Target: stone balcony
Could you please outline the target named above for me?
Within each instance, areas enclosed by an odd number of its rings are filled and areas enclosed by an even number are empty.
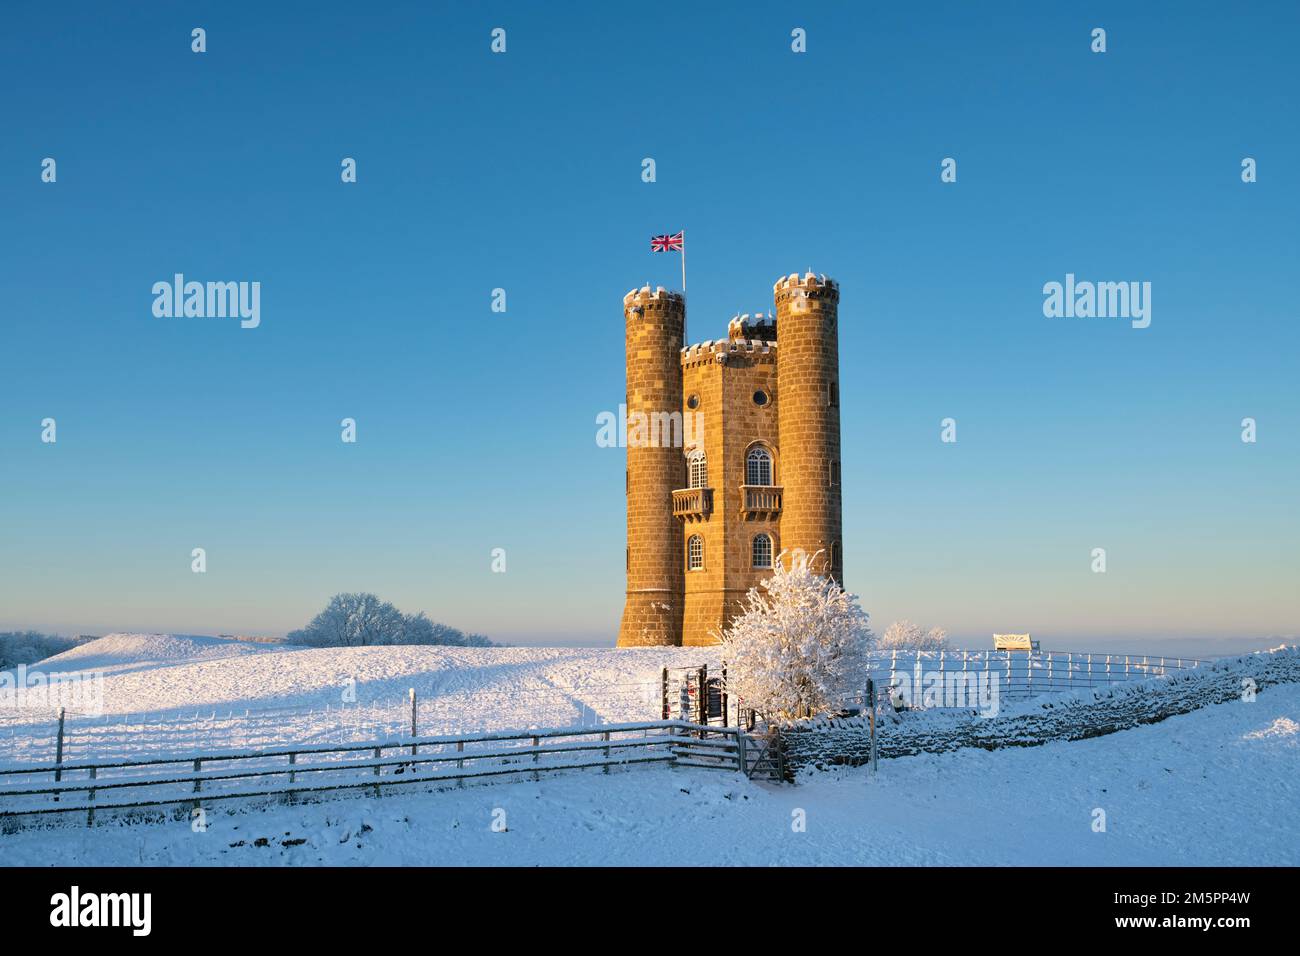
[[[743,518],[776,518],[781,514],[783,488],[779,486],[763,486],[741,485],[741,512]]]
[[[673,491],[673,513],[675,517],[681,518],[688,522],[707,519],[713,510],[713,488],[691,488]]]

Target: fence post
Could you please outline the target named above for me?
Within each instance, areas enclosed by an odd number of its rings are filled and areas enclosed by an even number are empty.
[[[707,666],[702,664],[697,675],[697,706],[700,725],[707,725],[709,720],[708,701]],[[698,734],[699,739],[704,739],[706,735],[702,729]]]
[[[410,705],[410,714],[411,736],[413,740],[418,736],[417,731],[417,701],[415,688],[411,687],[409,691]],[[418,754],[418,744],[413,743],[411,747],[411,754],[414,756]],[[412,772],[416,769],[412,766]]]
[[[381,759],[382,755],[382,747],[374,747],[374,758],[377,760]],[[381,775],[381,767],[377,765],[374,768],[374,774],[377,779]],[[380,797],[380,787],[377,781],[374,788],[376,798]]]
[[[668,697],[668,669],[665,665],[662,670],[661,679],[661,691],[662,713],[661,719],[666,720],[670,719],[671,714]]]
[[[721,696],[722,721],[724,727],[728,725],[729,706],[729,702],[727,690],[727,670],[725,661],[723,661],[721,679],[722,680],[720,692]]]
[[[296,763],[296,753],[290,753],[288,761],[292,768]],[[289,782],[291,786],[295,783],[296,773],[291,769],[289,773]],[[291,789],[288,794],[288,802],[292,805],[295,801],[295,794]]]
[[[609,774],[609,766],[608,762],[611,756],[611,750],[609,747],[605,747],[603,752],[606,763],[603,769],[604,774]],[[604,740],[607,744],[610,740],[610,731],[605,731],[602,736]]]
[[[681,687],[679,698],[679,719],[685,723],[689,723],[689,691],[687,681],[684,680]],[[683,728],[682,733],[685,737],[689,732]]]
[[[193,790],[194,793],[199,793],[201,789],[201,782],[197,775],[201,772],[201,766],[202,762],[201,758],[196,758],[193,762],[193,771],[195,775]]]
[[[457,741],[457,752],[460,753],[464,751],[464,740]],[[463,758],[457,760],[457,770],[463,770],[464,764]],[[458,787],[464,787],[464,778],[463,775],[458,777]]]
[[[538,748],[540,744],[539,736],[534,735],[532,738],[532,744],[533,748]],[[532,775],[533,782],[539,780],[539,774],[537,769],[534,769]],[[536,765],[539,761],[539,754],[535,752],[533,756],[533,763]]]
[[[870,726],[871,748],[871,764],[873,775],[877,770],[876,716],[876,696],[873,678],[868,678],[867,685],[867,693],[870,700]]]
[[[54,778],[56,784],[61,782],[64,742],[65,716],[65,708],[61,706],[58,713],[58,727],[56,745],[56,766]],[[54,793],[54,802],[59,802],[59,793]]]
[[[737,758],[739,771],[747,775],[748,771],[747,766],[746,737],[744,729],[739,726],[739,715],[738,715],[736,735],[737,749]]]
[[[91,787],[88,794],[88,802],[90,805],[88,809],[87,822],[88,827],[93,826],[94,822],[94,802],[96,798],[96,789]],[[97,769],[92,766],[89,771],[90,780],[94,781],[97,777]]]

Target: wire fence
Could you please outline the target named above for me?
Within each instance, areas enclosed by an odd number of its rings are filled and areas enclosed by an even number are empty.
[[[873,656],[870,669],[882,703],[906,690],[909,707],[946,706],[944,694],[925,694],[926,689],[947,686],[972,675],[989,683],[1003,700],[1025,700],[1042,695],[1077,691],[1161,676],[1198,667],[1208,662],[1197,658],[1150,655],[996,650],[975,651],[946,649],[934,651],[896,650]]]
[[[610,724],[670,718],[734,726],[749,721],[744,699],[727,686],[726,671],[702,667],[666,668],[659,680],[618,684],[550,685],[483,694],[471,690],[406,699],[402,697],[263,708],[195,707],[142,713],[66,714],[62,728],[56,713],[0,712],[0,768],[51,762],[61,750],[63,761],[124,760],[178,755],[208,750],[265,749],[279,746],[347,744],[409,736],[463,734],[551,727],[595,728]],[[945,650],[941,651],[895,651],[874,655],[870,663],[880,705],[888,706],[905,689],[907,707],[967,706],[968,702],[926,693],[927,687],[975,679],[994,685],[1002,702],[1156,677],[1205,664],[1197,658],[1124,654]]]
[[[206,749],[263,749],[289,743],[310,745],[345,744],[411,735],[413,722],[419,734],[455,734],[562,726],[579,728],[658,718],[661,710],[661,683],[653,681],[631,684],[521,689],[486,699],[471,692],[415,699],[413,712],[410,698],[390,697],[382,700],[325,702],[317,706],[290,706],[263,708],[201,707],[144,712],[89,714],[67,712],[62,722],[63,760],[120,760],[190,753]],[[0,768],[50,761],[60,747],[60,720],[55,712],[11,713],[0,715]]]

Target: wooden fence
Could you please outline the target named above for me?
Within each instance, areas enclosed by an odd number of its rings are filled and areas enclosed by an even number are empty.
[[[466,780],[523,774],[537,780],[542,773],[610,768],[653,763],[748,772],[752,765],[745,734],[738,728],[696,725],[679,719],[588,728],[565,728],[392,739],[380,742],[246,751],[231,751],[108,762],[59,763],[0,769],[0,825],[13,829],[18,818],[82,812],[91,826],[98,812],[190,805],[197,808],[216,800],[281,797],[291,802],[303,796],[353,789],[372,789],[377,796],[382,788],[410,784],[463,786]]]

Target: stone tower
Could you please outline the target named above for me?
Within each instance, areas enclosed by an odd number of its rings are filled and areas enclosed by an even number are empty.
[[[682,347],[685,301],[661,288],[634,290],[623,299],[627,332],[628,496],[627,600],[618,645],[711,645],[737,612],[747,592],[769,575],[780,551],[821,553],[815,568],[842,581],[837,319],[838,287],[832,280],[810,274],[785,276],[774,285],[776,317],[739,315],[729,323],[727,338]],[[644,418],[678,412],[679,434],[644,428]]]
[[[625,295],[627,449],[627,594],[618,640],[618,646],[677,645],[681,642],[683,578],[680,564],[682,529],[671,510],[673,490],[683,486],[685,467],[680,445],[675,446],[671,435],[658,435],[667,416],[679,418],[682,407],[682,379],[679,359],[684,337],[685,301],[681,295],[648,286]]]
[[[841,534],[840,439],[837,318],[839,290],[835,281],[809,273],[801,278],[796,273],[775,282],[774,292],[781,346],[778,364],[779,426],[782,452],[785,498],[780,524],[782,548],[793,554],[802,551],[811,557],[820,552],[813,569],[843,582]]]

